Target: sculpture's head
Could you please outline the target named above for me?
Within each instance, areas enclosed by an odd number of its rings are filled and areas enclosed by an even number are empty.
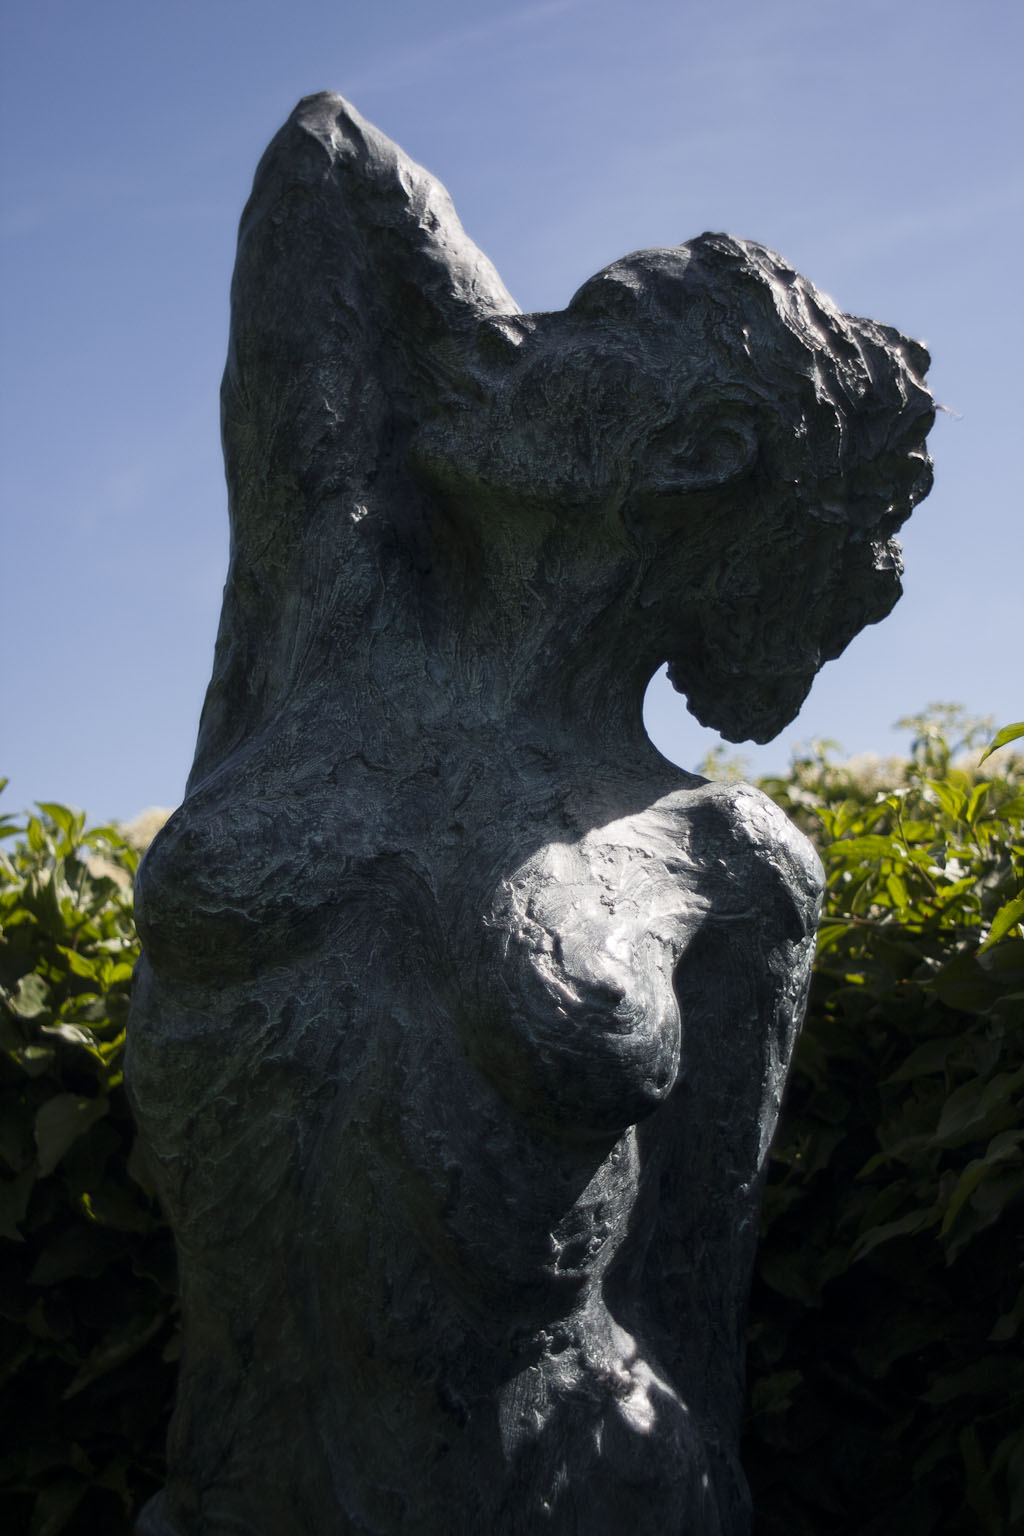
[[[930,487],[930,462],[923,447],[934,409],[923,379],[929,360],[924,348],[889,328],[845,315],[779,258],[760,245],[706,234],[682,247],[636,253],[590,278],[561,313],[484,320],[476,390],[421,431],[413,449],[417,464],[465,518],[491,520],[552,521],[585,545],[630,546],[635,580],[628,594],[635,644],[650,651],[651,668],[664,660],[695,715],[733,739],[768,740],[796,715],[822,663],[838,655],[861,628],[886,616],[900,594],[901,559],[893,534]]]
[[[463,232],[444,189],[337,96],[304,100],[264,155],[241,226],[222,414],[234,541],[214,677],[207,702],[194,774],[202,776],[279,709],[366,660],[368,633],[406,621],[415,644],[439,645],[447,625],[453,653],[502,650],[481,667],[514,688],[516,667],[571,647],[584,693],[605,666],[629,664],[620,686],[631,700],[663,660],[696,716],[733,739],[770,739],[796,714],[819,666],[890,609],[900,593],[900,556],[892,535],[930,483],[923,445],[933,406],[922,380],[928,354],[895,331],[844,315],[769,250],[718,234],[624,258],[586,282],[563,312],[522,316],[492,267]],[[409,675],[421,676],[423,658],[409,657]]]

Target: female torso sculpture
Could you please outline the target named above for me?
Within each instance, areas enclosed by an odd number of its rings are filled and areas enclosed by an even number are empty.
[[[795,714],[818,667],[899,596],[896,528],[927,488],[925,354],[895,332],[845,317],[764,248],[718,236],[628,258],[589,281],[563,313],[524,317],[461,230],[442,188],[335,96],[304,101],[262,161],[240,234],[223,412],[234,538],[217,657],[187,797],[144,861],[137,902],[144,947],[130,1034],[129,1078],[141,1130],[179,1246],[185,1338],[166,1489],[141,1518],[146,1536],[288,1536],[291,1532],[740,1534],[750,1519],[737,1453],[744,1319],[762,1174],[808,979],[822,872],[810,845],[757,790],[682,775],[655,752],[641,726],[645,682],[664,659],[695,713],[735,738],[768,739]]]

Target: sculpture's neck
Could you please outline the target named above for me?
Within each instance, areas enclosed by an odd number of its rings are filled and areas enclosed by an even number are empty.
[[[664,771],[665,764],[644,733],[642,711],[646,685],[662,657],[646,626],[638,553],[619,537],[598,538],[551,520],[530,532],[519,524],[505,541],[499,518],[478,517],[490,536],[474,540],[467,529],[419,515],[407,491],[395,501],[413,515],[358,521],[329,564],[308,561],[294,573],[294,586],[304,594],[301,607],[275,596],[278,586],[268,577],[261,586],[233,571],[220,650],[223,660],[207,703],[192,783],[197,786],[237,752],[284,734],[318,742],[316,757],[337,763],[357,757],[400,776],[433,761],[456,777],[466,754],[499,766],[530,750],[579,779],[595,764],[627,764],[630,771]],[[262,648],[263,668],[232,679],[228,675],[253,654],[254,635]],[[251,700],[249,717],[238,717],[238,704]]]
[[[525,747],[573,762],[662,760],[648,741],[642,720],[645,688],[660,659],[641,633],[629,569],[605,568],[598,579],[571,570],[565,553],[550,549],[529,565],[511,570],[496,563],[482,570],[434,573],[422,604],[383,603],[374,627],[382,640],[352,657],[353,675],[349,699],[356,712],[378,726],[386,720],[395,751],[407,740],[415,752],[431,737],[452,753],[456,742],[478,742],[495,760]],[[386,647],[387,672],[378,666]]]
[[[433,764],[455,777],[475,759],[489,763],[495,773],[526,755],[539,756],[577,778],[600,765],[629,764],[634,771],[646,764],[664,770],[664,762],[651,744],[643,727],[643,700],[647,676],[643,670],[623,664],[602,666],[593,653],[560,652],[557,666],[543,666],[544,658],[474,647],[466,657],[454,646],[447,654],[392,651],[386,689],[364,668],[344,683],[344,733],[357,751],[400,774]]]

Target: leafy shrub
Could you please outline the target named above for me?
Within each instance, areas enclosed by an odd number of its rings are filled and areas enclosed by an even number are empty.
[[[0,838],[19,837],[12,851],[0,852],[0,1074],[0,1336],[2,1340],[0,1487],[7,1532],[41,1536],[127,1532],[136,1504],[158,1485],[173,1384],[176,1313],[173,1247],[142,1166],[120,1074],[130,979],[137,952],[130,896],[138,853],[112,826],[86,831],[83,817],[61,805],[45,804],[22,825],[0,816]]]
[[[763,1536],[1007,1536],[1024,1528],[1024,1049],[1024,762],[1019,757],[995,773],[967,755],[977,733],[952,741],[955,711],[918,719],[912,755],[882,790],[823,749],[794,764],[790,777],[763,785],[817,839],[827,868],[828,888],[808,1016],[774,1149],[750,1321],[750,1413],[744,1454]],[[1020,725],[999,733],[1003,743],[1024,734]]]

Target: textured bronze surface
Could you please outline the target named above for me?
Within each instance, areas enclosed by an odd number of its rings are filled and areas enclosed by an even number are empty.
[[[186,801],[154,843],[140,873],[137,916],[144,946],[130,1031],[129,1082],[141,1130],[179,1246],[186,1337],[166,1488],[141,1519],[147,1536],[296,1536],[300,1534],[742,1536],[750,1521],[738,1452],[744,1314],[765,1161],[807,986],[822,873],[811,847],[759,791],[682,774],[649,745],[640,717],[645,683],[664,660],[693,712],[734,739],[769,739],[796,714],[817,669],[899,596],[898,526],[928,489],[926,353],[893,330],[844,315],[765,247],[719,235],[628,257],[588,281],[563,312],[524,316],[460,226],[444,189],[334,95],[304,100],[263,157],[240,231],[222,415],[234,537],[216,657]]]

